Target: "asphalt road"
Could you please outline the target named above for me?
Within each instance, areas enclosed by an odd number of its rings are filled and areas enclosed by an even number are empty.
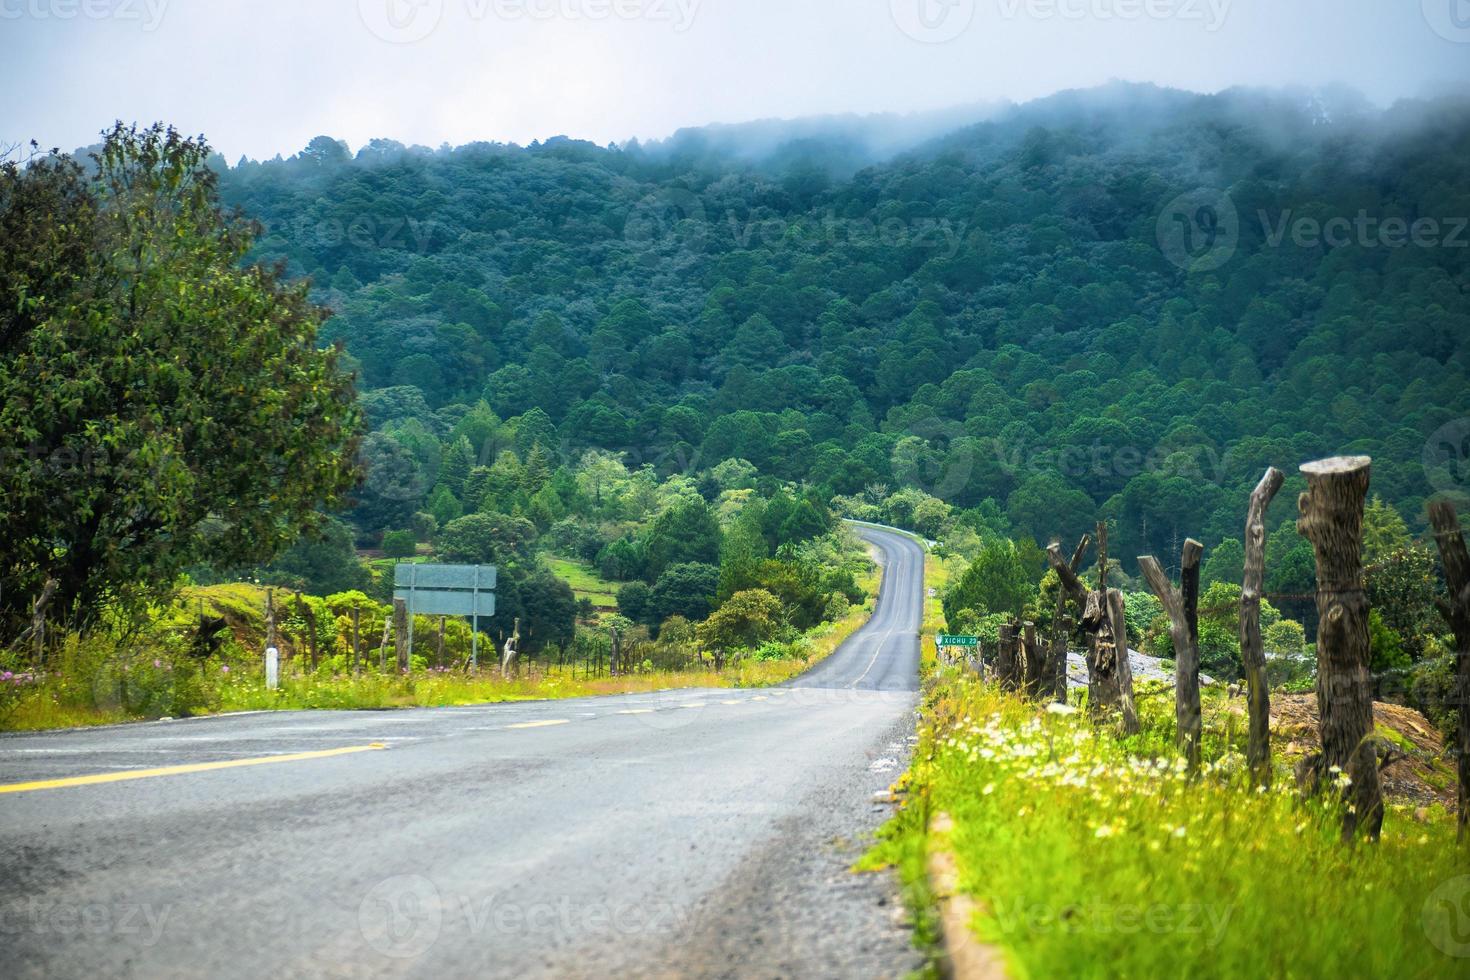
[[[262,713],[0,738],[0,785],[314,752],[308,758],[0,794],[0,974],[8,976],[818,977],[900,977],[917,965],[889,877],[847,872],[888,808],[873,799],[904,767],[913,723],[923,588],[921,550],[906,537],[862,529],[884,558],[884,588],[873,619],[826,662],[785,688],[766,691],[689,690],[578,700],[406,711]]]

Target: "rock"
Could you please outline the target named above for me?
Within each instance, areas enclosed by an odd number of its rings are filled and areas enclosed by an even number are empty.
[[[1172,685],[1174,678],[1173,670],[1164,668],[1163,660],[1129,649],[1129,660],[1134,680],[1152,680],[1165,682]],[[1085,657],[1080,653],[1069,652],[1067,666],[1068,685],[1072,688],[1085,688],[1087,684],[1087,673]],[[1213,678],[1201,673],[1200,682],[1202,686],[1210,686],[1216,683]]]

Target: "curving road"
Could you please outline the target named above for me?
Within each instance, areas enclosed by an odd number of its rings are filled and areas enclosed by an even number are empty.
[[[766,691],[689,690],[578,700],[406,711],[269,713],[123,726],[102,730],[0,737],[0,936],[7,977],[159,976],[666,977],[899,977],[918,966],[888,878],[846,871],[888,808],[874,799],[903,768],[912,727],[923,588],[921,550],[902,535],[861,528],[886,565],[882,593],[874,618],[827,661],[785,688]],[[6,785],[158,770],[140,778],[5,791]]]

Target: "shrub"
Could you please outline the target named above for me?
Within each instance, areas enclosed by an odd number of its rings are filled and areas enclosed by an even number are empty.
[[[400,559],[413,557],[416,553],[417,539],[413,531],[409,530],[402,530],[398,531],[389,531],[383,535],[382,548],[387,557]]]

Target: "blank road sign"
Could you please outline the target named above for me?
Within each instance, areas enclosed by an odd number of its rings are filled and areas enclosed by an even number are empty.
[[[497,586],[498,566],[455,565],[400,563],[395,568],[395,588],[466,590],[493,591]]]
[[[491,566],[438,565],[402,563],[395,567],[394,598],[405,600],[411,615],[481,616],[492,617],[496,610],[494,589],[497,581],[497,567]]]

